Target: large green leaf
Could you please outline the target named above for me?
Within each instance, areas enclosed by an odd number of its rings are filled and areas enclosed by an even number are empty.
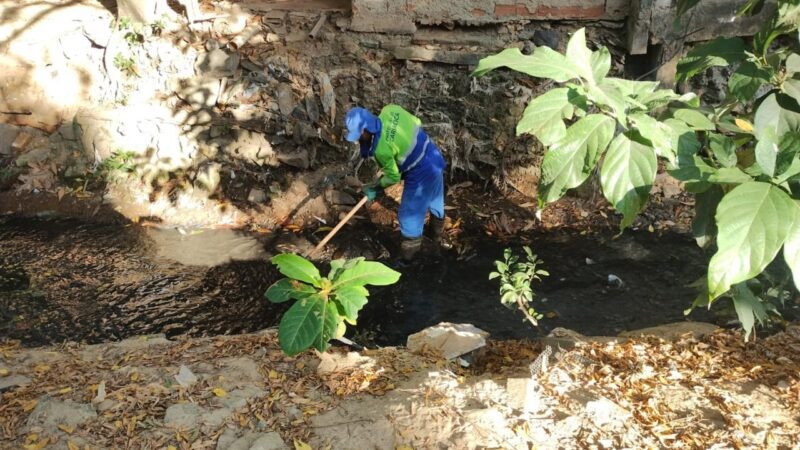
[[[728,90],[741,102],[749,102],[753,100],[756,93],[761,86],[769,82],[772,75],[770,71],[760,67],[750,61],[744,61],[730,77],[728,83]]]
[[[373,261],[360,261],[352,267],[343,271],[334,283],[331,289],[335,292],[346,287],[356,286],[373,285],[379,286],[390,285],[398,281],[400,277],[400,273],[393,270],[381,263]]]
[[[360,310],[367,302],[368,291],[362,286],[352,286],[337,290],[335,293],[335,299],[341,307],[342,313],[347,321],[352,324],[356,323],[357,317]]]
[[[724,167],[716,170],[709,175],[708,181],[719,184],[740,184],[752,181],[752,177],[737,167]]]
[[[780,184],[800,174],[800,132],[793,132],[784,134],[781,140],[776,161],[775,175],[774,182]]]
[[[566,59],[576,68],[579,75],[591,85],[600,81],[595,79],[592,63],[592,51],[587,47],[586,43],[585,28],[581,28],[574,33],[568,42],[566,50]],[[609,68],[610,66],[610,54],[609,56]]]
[[[768,183],[756,182],[749,182],[736,187],[724,196],[717,209],[716,220],[719,231],[717,240],[718,250],[709,263],[709,293],[711,300],[726,293],[732,285],[749,279],[761,273],[773,259],[784,243],[796,219],[797,207],[786,192]]]
[[[790,75],[794,73],[800,73],[800,54],[792,53],[787,57],[786,62],[786,70]]]
[[[707,190],[695,195],[695,216],[692,225],[692,233],[698,245],[702,248],[707,248],[713,241],[717,233],[715,218],[717,207],[724,195],[724,191],[720,186],[714,185]]]
[[[672,144],[672,136],[673,130],[667,125],[644,113],[634,113],[629,116],[629,120],[633,123],[640,134],[651,143],[653,147],[659,156],[665,158],[670,162],[674,162],[677,154]]]
[[[796,79],[788,79],[784,81],[782,88],[784,92],[788,95],[794,98],[795,100],[800,101],[800,80]]]
[[[774,129],[770,128],[765,128],[761,132],[757,143],[755,147],[755,155],[756,161],[763,174],[771,177],[775,175],[776,164],[779,151],[779,139]]]
[[[735,142],[730,137],[716,133],[708,133],[709,145],[717,161],[724,167],[735,167],[738,161],[737,159]]]
[[[754,120],[754,127],[755,135],[760,139],[766,135],[768,139],[770,136],[779,137],[788,132],[793,132],[800,131],[800,113],[793,109],[797,101],[787,94],[781,93],[772,93],[763,100],[757,109]]]
[[[560,198],[567,190],[579,186],[587,177],[596,164],[599,157],[612,139],[615,128],[614,120],[605,115],[597,114],[591,114],[579,120],[568,129],[566,137],[552,146],[545,154],[542,166],[542,175],[540,181],[540,199],[545,203],[550,203]]]
[[[530,133],[537,137],[545,146],[549,146],[566,136],[566,126],[563,120],[573,118],[574,108],[570,101],[570,88],[556,88],[534,99],[528,104],[516,128],[516,134]]]
[[[268,288],[265,295],[270,302],[275,303],[281,303],[293,299],[300,300],[312,294],[316,293],[316,289],[313,287],[298,281],[286,278],[279,280]]]
[[[710,130],[712,131],[716,129],[714,123],[698,110],[686,108],[678,109],[673,112],[673,117],[686,123],[691,128],[695,130]]]
[[[611,143],[605,157],[600,173],[600,177],[604,195],[617,211],[624,215],[620,225],[621,230],[632,224],[636,216],[644,207],[648,198],[656,172],[658,164],[656,156],[652,148],[637,141],[625,134],[619,134]]]
[[[605,46],[591,53],[591,61],[592,73],[595,81],[599,83],[603,81],[610,70],[611,64],[611,56],[609,51]]]
[[[629,80],[625,79],[608,77],[604,80],[607,84],[615,86],[623,95],[637,98],[647,96],[655,92],[660,84],[659,82]],[[664,91],[671,92],[668,89]]]
[[[366,259],[363,257],[358,257],[345,260],[346,259],[338,259],[330,261],[330,269],[328,279],[335,282],[339,275],[343,270],[351,268],[359,262]]]
[[[796,210],[795,215],[796,220],[785,242],[783,251],[785,261],[792,271],[794,284],[796,289],[800,291],[800,203],[795,200],[795,206]]]
[[[696,155],[702,146],[695,131],[690,128],[686,123],[677,119],[669,118],[662,123],[671,129],[671,145],[679,160],[687,158],[691,159],[691,156]]]
[[[587,91],[588,98],[597,105],[603,107],[602,109],[611,109],[615,117],[620,123],[625,124],[627,119],[627,110],[628,104],[625,98],[614,85],[607,83],[604,81],[598,84],[588,86]]]
[[[322,329],[322,323],[321,318],[327,302],[319,295],[315,294],[294,303],[284,315],[280,323],[278,335],[280,346],[287,355],[293,356],[311,347],[319,335]]]
[[[518,48],[509,48],[497,54],[489,56],[480,60],[477,67],[471,75],[479,77],[492,70],[502,67],[506,67],[535,77],[552,79],[557,82],[564,82],[578,77],[577,68],[563,55],[547,47],[537,47],[532,55],[523,55]]]
[[[697,46],[688,53],[687,56],[680,60],[677,66],[677,81],[688,79],[712,66],[725,66],[742,61],[746,56],[746,49],[744,41],[737,37],[731,38],[719,37],[707,43]]]
[[[756,320],[763,326],[768,318],[766,310],[760,299],[755,296],[746,283],[738,283],[732,290],[732,298],[735,310],[742,326],[745,332],[745,341],[749,340],[750,335],[754,329]]]
[[[339,315],[336,307],[333,302],[327,301],[319,312],[319,319],[321,326],[320,331],[317,335],[312,345],[316,349],[321,352],[327,350],[329,340],[335,336],[342,320]]]
[[[297,255],[288,253],[285,253],[272,257],[271,262],[276,265],[281,273],[287,277],[301,281],[319,287],[319,283],[321,279],[318,269],[309,261]]]

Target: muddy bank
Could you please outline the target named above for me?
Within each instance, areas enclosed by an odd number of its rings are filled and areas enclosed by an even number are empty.
[[[266,259],[281,251],[305,252],[321,234],[263,234],[229,230],[189,230],[94,224],[62,220],[58,221],[5,218],[0,224],[0,260],[6,281],[0,287],[0,337],[18,339],[28,346],[72,340],[93,343],[152,333],[199,336],[248,332],[275,325],[285,305],[272,305],[263,298],[263,291],[280,276]],[[694,292],[685,286],[703,273],[706,257],[686,236],[628,232],[616,240],[606,236],[560,232],[523,235],[506,244],[473,235],[456,240],[456,249],[436,259],[429,253],[411,267],[402,269],[403,280],[395,286],[374,290],[351,337],[364,343],[401,344],[409,334],[441,321],[470,322],[488,331],[496,338],[534,337],[537,333],[515,313],[502,307],[497,299],[497,285],[487,279],[494,260],[501,257],[503,248],[528,243],[539,253],[551,275],[537,288],[537,307],[546,317],[538,333],[546,333],[554,327],[567,327],[588,335],[615,335],[622,331],[681,320]],[[396,252],[392,231],[373,226],[348,227],[333,242],[328,256],[339,257],[363,256],[384,260]],[[697,311],[694,320],[713,320],[706,311]],[[609,274],[620,278],[623,284],[609,283]]]

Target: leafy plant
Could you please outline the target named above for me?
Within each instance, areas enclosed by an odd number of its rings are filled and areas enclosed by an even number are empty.
[[[609,51],[603,47],[593,51],[587,47],[584,29],[576,31],[568,43],[565,55],[541,46],[530,57],[513,48],[481,60],[473,75],[479,76],[502,66],[536,77],[550,79],[562,85],[531,100],[517,126],[517,134],[533,134],[546,148],[539,191],[541,207],[560,198],[568,190],[581,185],[599,164],[601,188],[608,201],[623,215],[619,228],[627,228],[646,205],[660,158],[672,176],[685,183],[686,190],[696,195],[696,217],[692,229],[700,246],[716,245],[716,252],[709,264],[703,296],[707,305],[724,296],[740,303],[747,295],[742,284],[756,277],[773,261],[783,246],[783,259],[794,275],[795,288],[800,285],[800,55],[785,48],[772,49],[777,36],[798,30],[800,3],[796,0],[779,0],[777,14],[756,36],[750,46],[738,38],[719,38],[693,49],[678,65],[679,77],[686,80],[710,67],[736,65],[728,87],[729,96],[720,106],[702,106],[694,93],[679,95],[668,89],[659,89],[657,82],[624,80],[607,76],[611,63]],[[740,321],[749,333],[758,313],[737,307]],[[681,2],[681,9],[689,10],[696,1]],[[745,12],[759,9],[752,5]]]
[[[381,286],[394,284],[398,280],[401,274],[378,262],[367,261],[363,258],[331,260],[328,276],[324,278],[313,264],[301,256],[286,253],[275,256],[271,260],[286,277],[273,284],[265,293],[268,300],[274,303],[281,303],[290,300],[296,301],[284,315],[281,320],[278,333],[280,346],[286,354],[292,356],[312,347],[320,351],[326,351],[330,339],[343,336],[346,329],[346,322],[355,326],[359,310],[366,304],[369,293],[365,286],[370,285]]]
[[[498,260],[494,262],[497,271],[490,273],[489,280],[499,278],[500,284],[500,301],[505,307],[519,309],[533,326],[538,326],[538,321],[543,317],[531,305],[535,296],[531,286],[534,281],[541,281],[541,277],[549,276],[549,273],[542,269],[538,268],[543,262],[532,251],[528,246],[524,246],[525,260],[521,262],[518,256],[513,254],[510,248],[505,249],[502,261]]]
[[[132,57],[123,55],[122,53],[117,53],[114,58],[113,63],[116,68],[130,76],[136,74],[135,63],[134,59]]]

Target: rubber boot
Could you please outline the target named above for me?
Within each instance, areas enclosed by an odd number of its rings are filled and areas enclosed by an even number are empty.
[[[406,267],[409,265],[421,248],[422,244],[422,237],[414,238],[406,238],[404,237],[400,247],[400,258],[394,263],[398,267]]]
[[[435,216],[431,216],[430,222],[431,226],[431,230],[432,238],[437,247],[437,253],[439,249],[443,249],[447,250],[452,248],[452,246],[445,238],[444,234],[445,222],[445,218],[436,218]]]

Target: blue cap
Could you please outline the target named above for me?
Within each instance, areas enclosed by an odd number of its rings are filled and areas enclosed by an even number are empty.
[[[366,109],[359,107],[354,107],[348,111],[345,117],[345,123],[347,130],[346,139],[351,142],[357,142],[365,128],[369,133],[377,134],[380,130],[380,120]]]

